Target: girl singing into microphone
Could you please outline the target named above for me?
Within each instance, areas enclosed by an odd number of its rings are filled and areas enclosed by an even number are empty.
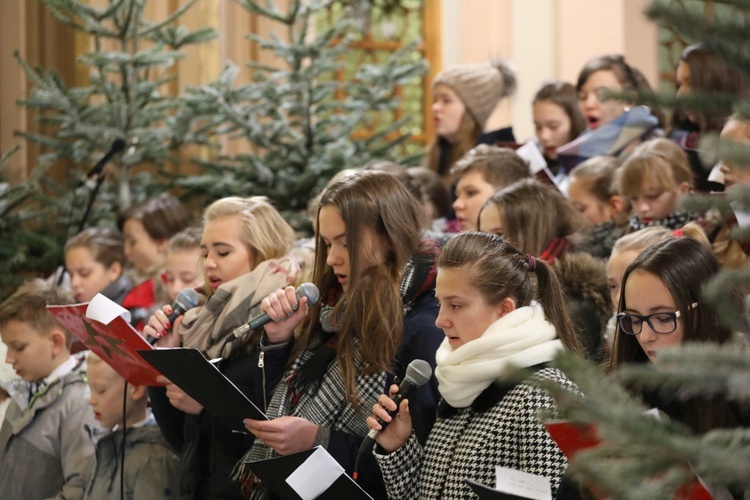
[[[555,408],[551,396],[532,382],[543,379],[554,381],[571,390],[577,389],[559,370],[545,366],[559,349],[580,350],[568,316],[560,286],[555,274],[544,261],[521,253],[499,236],[487,233],[469,232],[459,234],[446,243],[439,258],[436,291],[441,310],[436,322],[446,336],[436,354],[438,388],[442,397],[436,421],[424,447],[414,438],[409,401],[402,401],[397,417],[391,418],[385,410],[396,410],[396,404],[386,395],[380,396],[367,423],[371,429],[383,429],[377,419],[391,423],[377,436],[375,454],[384,477],[389,498],[473,498],[467,479],[492,487],[495,483],[495,466],[500,466],[549,477],[554,497],[567,461],[536,415],[541,408]],[[530,380],[519,384],[506,379],[507,369],[512,366],[528,368],[536,372]]]
[[[252,473],[252,462],[288,454],[322,445],[350,473],[359,447],[368,430],[365,424],[366,409],[385,388],[391,372],[403,378],[407,364],[414,359],[423,359],[434,364],[434,354],[443,336],[433,325],[438,310],[434,295],[436,248],[421,240],[420,204],[393,175],[382,172],[361,170],[335,183],[322,194],[317,215],[316,253],[313,279],[321,293],[320,305],[308,309],[306,299],[299,301],[292,286],[264,298],[260,308],[276,320],[266,325],[260,349],[271,350],[294,344],[291,363],[274,393],[267,411],[270,421],[245,420],[246,426],[257,438],[237,469],[237,475],[252,498],[267,498],[270,493]],[[428,383],[416,392],[418,433],[426,435],[432,422],[436,401],[435,386]],[[366,482],[374,479],[361,468],[362,485],[377,496],[377,486]],[[300,328],[296,339],[294,332],[299,324]]]
[[[297,262],[289,253],[293,240],[293,231],[276,210],[262,197],[241,198],[229,197],[214,202],[205,210],[200,259],[204,274],[205,304],[190,310],[171,325],[166,315],[172,312],[170,305],[154,313],[143,333],[160,339],[157,345],[163,347],[185,346],[197,348],[210,358],[224,358],[217,365],[221,372],[260,408],[264,408],[271,390],[284,370],[266,369],[257,350],[258,336],[250,334],[231,342],[226,340],[233,330],[260,313],[260,300],[274,290],[294,283],[299,269]],[[181,455],[181,496],[192,498],[242,498],[239,486],[230,478],[232,468],[252,441],[252,436],[245,437],[224,426],[178,387],[170,383],[165,388],[151,388],[149,392],[155,416],[164,436]],[[278,349],[263,356],[268,359],[276,355],[285,361],[290,350]]]

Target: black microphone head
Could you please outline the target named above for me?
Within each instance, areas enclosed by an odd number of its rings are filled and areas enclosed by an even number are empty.
[[[111,148],[111,152],[116,153],[121,151],[125,149],[126,145],[126,141],[122,138],[116,138],[112,144]]]
[[[297,295],[300,299],[304,297],[308,298],[308,305],[312,306],[318,303],[319,297],[319,290],[315,284],[307,282],[302,284],[298,287],[296,291]]]
[[[406,370],[405,379],[411,382],[413,385],[418,387],[423,385],[431,379],[432,371],[432,367],[428,362],[420,359],[415,359],[409,363]]]
[[[196,290],[192,289],[185,289],[180,291],[176,298],[174,303],[176,307],[172,308],[176,310],[179,309],[183,313],[195,307],[197,307],[200,299],[200,295]]]

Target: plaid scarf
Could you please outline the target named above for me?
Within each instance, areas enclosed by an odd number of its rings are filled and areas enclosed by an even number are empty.
[[[539,257],[540,258],[549,264],[551,264],[556,260],[563,257],[563,255],[569,251],[571,247],[570,241],[567,238],[564,237],[560,238],[554,238],[542,252]]]
[[[592,157],[603,155],[616,156],[627,155],[629,147],[634,141],[643,140],[648,136],[656,132],[658,121],[647,106],[639,105],[626,111],[614,120],[599,127],[585,132],[573,141],[557,149],[558,160],[567,173],[571,171],[575,166]]]
[[[631,215],[630,220],[630,226],[634,232],[635,231],[648,227],[652,227],[656,226],[661,227],[665,227],[673,230],[682,228],[686,224],[699,218],[698,214],[691,211],[675,211],[664,218],[659,220],[655,220],[645,223],[635,214]]]
[[[293,256],[287,255],[277,259],[271,259],[261,262],[250,272],[222,284],[208,299],[205,305],[188,310],[179,328],[183,346],[198,349],[210,358],[223,357],[227,358],[245,343],[240,341],[224,344],[224,340],[231,334],[233,330],[247,322],[250,318],[259,313],[261,300],[277,290],[292,284],[299,270],[299,265]]]

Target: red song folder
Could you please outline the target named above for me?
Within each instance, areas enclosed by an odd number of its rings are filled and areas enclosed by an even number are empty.
[[[47,306],[48,311],[90,350],[95,353],[108,364],[130,384],[141,386],[151,386],[164,385],[156,382],[156,377],[161,375],[135,351],[154,349],[130,324],[128,311],[101,294],[97,294],[91,302],[71,305]]]

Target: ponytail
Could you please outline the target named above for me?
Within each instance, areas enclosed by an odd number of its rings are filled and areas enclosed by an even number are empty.
[[[528,306],[535,300],[542,306],[546,319],[555,327],[558,337],[567,349],[580,355],[583,351],[572,326],[559,280],[556,275],[544,261],[523,253],[497,235],[478,232],[464,232],[455,236],[448,241],[441,252],[438,264],[439,268],[466,268],[469,283],[479,291],[488,304],[497,304],[509,296],[515,300],[517,308]]]
[[[535,273],[537,283],[535,297],[544,310],[545,318],[555,327],[558,337],[566,349],[579,355],[583,355],[583,349],[576,334],[568,313],[565,299],[559,279],[547,263],[540,259],[529,257],[535,261],[528,271]]]

